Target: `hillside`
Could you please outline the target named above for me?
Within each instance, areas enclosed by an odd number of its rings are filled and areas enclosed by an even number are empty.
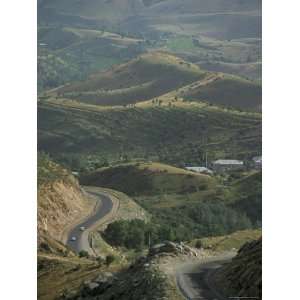
[[[261,226],[262,212],[262,171],[256,172],[234,182],[231,187],[230,200],[232,207],[242,212],[245,212],[255,225]]]
[[[261,228],[256,230],[248,230],[238,231],[233,233],[229,235],[212,237],[205,238],[199,239],[194,240],[189,243],[190,246],[198,248],[208,249],[215,252],[221,253],[225,251],[232,251],[232,249],[238,249],[246,243],[257,239],[261,237],[262,233]]]
[[[130,163],[111,167],[103,168],[89,174],[82,176],[80,180],[81,184],[86,185],[100,186],[110,188],[121,191],[131,196],[136,195],[152,195],[160,193],[183,193],[200,189],[207,188],[213,183],[213,180],[208,176],[195,173],[182,169],[159,163]]]
[[[238,297],[251,297],[261,299],[262,295],[262,239],[260,239],[244,244],[240,249],[237,256],[232,260],[232,262],[226,265],[217,271],[216,277],[218,285],[224,292],[226,296],[235,295]]]
[[[213,72],[217,72],[226,73],[239,76],[246,79],[261,81],[262,66],[260,62],[252,63],[239,63],[241,64],[236,63],[214,62],[207,62],[203,61],[205,62],[200,62],[196,63],[200,66],[200,68]]]
[[[260,111],[262,103],[262,94],[261,85],[252,81],[240,78],[236,76],[221,74],[218,76],[216,76],[214,80],[211,80],[204,84],[201,81],[190,86],[188,90],[182,94],[183,99],[190,101],[205,101],[214,104],[219,105],[223,105],[229,107],[233,107],[241,109],[252,110]]]
[[[106,70],[115,64],[127,61],[133,58],[144,51],[143,41],[103,30],[97,29],[82,28],[75,26],[52,26],[47,25],[38,27],[38,85],[39,91],[42,91],[60,86],[67,82],[86,79],[88,75],[96,71]]]
[[[152,215],[151,222],[154,233],[156,227],[162,228],[154,235],[163,236],[165,240],[185,241],[194,238],[206,237],[212,235],[221,235],[230,233],[234,231],[252,227],[250,220],[242,213],[240,213],[226,204],[224,191],[216,179],[206,175],[202,175],[179,168],[159,163],[147,162],[149,163],[141,162],[139,163],[130,163],[102,168],[90,173],[82,175],[80,180],[82,184],[92,184],[96,186],[102,186],[119,190],[132,196],[134,200]],[[160,234],[162,230],[165,234]]]
[[[79,16],[84,18],[88,18],[102,20],[109,20],[109,18],[120,20],[130,16],[147,14],[154,15],[175,14],[184,13],[182,14],[197,13],[216,13],[227,12],[250,11],[255,10],[261,6],[260,1],[247,1],[232,0],[228,1],[220,0],[207,0],[203,1],[191,0],[187,0],[183,6],[182,1],[178,0],[115,0],[109,1],[103,0],[81,1],[76,2],[69,0],[56,0],[52,1],[44,0],[39,3],[40,8],[55,8],[59,13],[68,15]]]
[[[40,4],[40,8],[52,8],[56,9],[60,13],[70,15],[79,16],[85,18],[94,18],[108,20],[111,18],[114,19],[122,19],[131,15],[135,14],[143,8],[143,4],[141,0],[115,0],[111,1],[101,0],[79,1],[75,2],[71,0],[55,0],[53,1],[45,0]]]
[[[209,151],[209,159],[229,157],[234,154],[236,158],[254,157],[260,151],[261,143],[261,116],[257,114],[242,113],[230,110],[204,105],[168,106],[158,107],[157,104],[143,108],[110,108],[102,109],[96,106],[90,106],[72,102],[45,102],[41,101],[38,106],[38,147],[77,169],[88,166],[93,162],[102,164],[106,161],[111,162],[126,159],[144,159],[172,163],[178,165],[186,163],[203,163],[203,156],[205,151]],[[68,153],[67,157],[62,153]]]
[[[136,103],[142,101],[151,99],[200,79],[205,76],[205,72],[195,65],[186,62],[172,55],[161,52],[152,52],[143,55],[125,64],[115,67],[108,71],[91,75],[86,81],[74,83],[63,87],[55,91],[54,95],[65,98],[69,98],[74,100],[78,100],[82,102],[100,105],[123,105]]]
[[[92,203],[89,202],[81,190],[77,181],[70,173],[59,165],[50,160],[49,157],[44,154],[40,154],[38,158],[38,215],[37,219],[38,231],[38,243],[41,250],[61,249],[61,252],[65,252],[65,247],[58,242],[63,240],[63,234],[66,227],[84,214],[88,214],[92,208]]]
[[[258,9],[261,5],[259,0],[250,1],[244,0],[232,0],[228,1],[222,0],[206,0],[202,1],[194,0],[186,0],[183,6],[182,0],[168,0],[166,1],[162,1],[151,8],[147,11],[155,14],[176,14],[180,12],[184,14],[195,13],[214,13],[229,12],[248,11],[252,11]]]

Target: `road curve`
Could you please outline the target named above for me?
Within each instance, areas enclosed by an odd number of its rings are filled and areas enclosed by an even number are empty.
[[[181,266],[176,270],[176,279],[177,285],[184,298],[188,300],[228,300],[228,298],[221,295],[219,291],[217,291],[213,284],[211,279],[212,275],[216,269],[220,268],[224,263],[228,262],[232,259],[235,254],[231,253],[226,254],[226,255],[218,257],[206,259],[207,260],[200,263],[188,263]]]
[[[93,214],[69,231],[67,242],[67,245],[71,247],[74,251],[78,253],[83,250],[88,251],[91,255],[91,250],[88,239],[89,231],[93,225],[112,211],[113,206],[113,202],[108,195],[103,193],[99,191],[88,191],[87,193],[91,195],[96,198],[98,202],[96,206]],[[76,241],[72,241],[72,237],[76,237]],[[82,231],[81,229],[82,227],[86,228]]]

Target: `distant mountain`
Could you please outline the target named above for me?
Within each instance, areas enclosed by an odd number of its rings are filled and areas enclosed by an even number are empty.
[[[144,8],[144,4],[142,0],[81,0],[44,0],[41,4],[43,8],[53,8],[58,12],[62,14],[85,17],[85,18],[108,19],[122,19],[129,16],[134,15],[138,13]]]
[[[169,0],[158,3],[147,10],[147,13],[154,14],[175,14],[182,13],[180,14],[193,13],[219,13],[230,12],[249,11],[253,11],[261,8],[261,0],[251,0],[253,1],[245,0],[183,0]]]

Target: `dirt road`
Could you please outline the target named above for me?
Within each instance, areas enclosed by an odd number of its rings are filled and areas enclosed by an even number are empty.
[[[190,300],[202,299],[203,300],[228,300],[228,298],[224,297],[215,287],[213,283],[212,276],[215,270],[221,267],[225,263],[230,261],[234,257],[235,253],[230,253],[225,254],[221,256],[208,258],[198,263],[194,262],[182,264],[176,270],[176,281],[178,287],[185,299]]]

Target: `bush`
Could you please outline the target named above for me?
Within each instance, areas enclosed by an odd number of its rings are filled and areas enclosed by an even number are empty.
[[[100,256],[99,255],[96,259],[96,261],[97,261],[99,266],[103,265],[106,260]]]
[[[109,255],[107,257],[106,255],[106,259],[105,262],[107,266],[110,266],[115,260],[117,258],[113,255]]]
[[[195,246],[198,250],[199,249],[203,248],[203,244],[201,240],[197,240]]]
[[[79,255],[80,258],[86,257],[84,258],[89,258],[89,253],[87,251],[83,250],[81,250],[78,255]]]

